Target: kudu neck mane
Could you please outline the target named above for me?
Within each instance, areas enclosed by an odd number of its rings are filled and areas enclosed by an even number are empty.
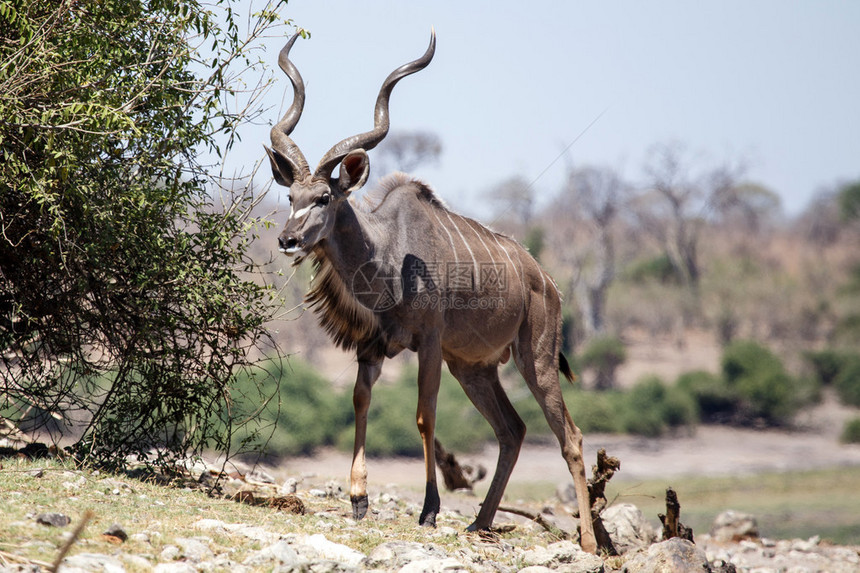
[[[352,279],[359,266],[375,259],[374,245],[387,232],[386,225],[390,225],[392,221],[376,221],[375,213],[394,191],[413,192],[421,200],[439,209],[448,209],[429,186],[403,173],[394,173],[382,179],[376,188],[365,193],[363,197],[355,200],[351,199],[339,207],[333,233],[337,237],[327,240],[313,249],[309,256],[315,267],[313,282],[305,300],[315,312],[322,327],[331,337],[335,344],[346,350],[355,349],[360,343],[374,340],[383,341],[379,316],[358,301],[353,294]]]

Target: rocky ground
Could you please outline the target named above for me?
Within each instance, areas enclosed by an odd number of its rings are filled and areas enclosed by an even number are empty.
[[[535,522],[503,512],[496,521],[516,525],[514,532],[488,538],[463,532],[481,500],[473,496],[445,495],[437,530],[419,530],[409,539],[391,533],[388,524],[404,521],[404,531],[417,531],[414,523],[420,510],[421,460],[369,460],[371,513],[362,523],[349,518],[349,502],[342,485],[350,457],[330,450],[312,458],[298,458],[226,481],[222,493],[233,498],[295,498],[308,510],[301,533],[285,533],[258,523],[200,517],[168,543],[158,542],[162,534],[157,525],[123,533],[138,546],[151,547],[151,551],[125,550],[121,542],[113,552],[71,552],[58,569],[64,573],[142,571],[170,572],[251,571],[335,572],[358,571],[448,572],[453,571],[545,573],[549,571],[586,572],[704,571],[725,572],[860,572],[860,546],[833,546],[817,538],[784,540],[760,538],[754,516],[729,512],[720,516],[709,532],[696,532],[695,544],[676,538],[665,542],[634,505],[617,503],[604,512],[605,522],[620,555],[599,557],[583,553],[574,541],[551,537]],[[834,436],[844,413],[829,402],[793,432],[758,432],[720,427],[703,427],[688,435],[649,439],[620,436],[586,436],[586,451],[590,459],[601,446],[624,461],[618,479],[668,478],[684,475],[732,475],[829,467],[860,467],[860,446],[840,445]],[[560,483],[570,479],[554,445],[526,444],[511,481]],[[51,564],[17,559],[0,538],[0,572],[48,570]],[[60,527],[68,538],[74,525],[59,517],[54,525],[41,524],[55,518],[33,515],[31,527]],[[496,449],[490,448],[460,461],[494,466]],[[571,532],[573,522],[557,513],[542,516]],[[211,475],[211,468],[194,466],[194,477]],[[248,549],[237,558],[236,546]],[[1,500],[15,492],[1,492]]]
[[[64,559],[59,570],[63,573],[145,571],[175,573],[221,571],[341,572],[364,571],[438,572],[510,572],[541,573],[557,571],[574,573],[675,571],[752,572],[860,572],[860,547],[831,546],[817,539],[775,540],[760,538],[754,516],[730,511],[720,515],[709,533],[696,536],[695,544],[678,538],[664,541],[633,504],[612,505],[602,516],[620,556],[585,554],[573,540],[551,538],[543,527],[525,518],[516,519],[513,533],[483,536],[463,532],[472,517],[444,507],[435,530],[419,530],[412,539],[397,538],[386,525],[402,521],[410,532],[421,506],[408,495],[401,496],[396,487],[373,496],[370,516],[360,523],[348,517],[349,500],[338,482],[320,482],[311,478],[289,478],[280,483],[261,471],[224,478],[220,494],[257,503],[272,501],[302,515],[305,525],[299,533],[287,533],[257,524],[202,517],[191,521],[184,532],[167,543],[158,543],[162,535],[158,523],[132,532],[116,526],[103,534],[116,538],[117,548],[110,553],[80,552]],[[13,555],[0,550],[0,572],[44,571],[50,564],[15,560]],[[55,527],[71,529],[68,517],[55,514],[32,515],[32,528]],[[213,470],[197,464],[191,469],[198,482],[206,483],[214,477]],[[142,551],[123,550],[125,539],[129,546],[149,548]],[[376,534],[373,544],[356,542]],[[237,557],[236,547],[250,548]]]

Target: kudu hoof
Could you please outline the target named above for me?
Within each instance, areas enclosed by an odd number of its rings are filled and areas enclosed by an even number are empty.
[[[440,510],[440,500],[436,483],[428,482],[426,486],[424,504],[419,519],[419,525],[436,528],[436,517]]]
[[[368,498],[366,494],[361,496],[350,496],[353,512],[353,519],[360,520],[364,518],[367,512],[368,508]]]
[[[490,531],[490,527],[488,526],[482,527],[477,524],[477,522],[473,522],[473,523],[469,525],[466,529],[467,532],[486,532]]]
[[[419,519],[419,525],[423,527],[429,527],[436,528],[436,513],[429,513],[425,515],[423,512]]]

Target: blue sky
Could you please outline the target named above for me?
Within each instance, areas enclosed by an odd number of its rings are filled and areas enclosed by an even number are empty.
[[[423,54],[433,25],[437,34],[437,54],[428,68],[401,81],[394,90],[391,106],[392,130],[434,130],[445,147],[440,164],[417,171],[452,205],[481,218],[490,216],[483,203],[490,187],[516,174],[531,182],[540,198],[558,192],[567,160],[553,161],[571,143],[567,158],[575,164],[612,166],[633,182],[641,180],[647,150],[656,143],[683,141],[705,166],[741,159],[749,164],[748,177],[778,192],[788,213],[799,212],[818,189],[840,180],[860,178],[860,2],[765,1],[679,2],[421,1],[291,0],[284,14],[312,33],[311,40],[298,40],[291,56],[306,81],[306,110],[293,135],[312,165],[338,140],[372,127],[373,105],[381,82],[392,69]],[[229,161],[246,166],[263,157],[262,144],[268,140],[268,126],[247,126]],[[292,98],[287,78],[278,72],[279,84],[268,94],[274,118]],[[271,37],[264,42],[273,66],[284,39]]]

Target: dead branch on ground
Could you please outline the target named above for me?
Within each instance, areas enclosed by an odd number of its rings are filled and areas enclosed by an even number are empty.
[[[447,490],[452,491],[460,489],[465,489],[472,490],[475,483],[485,477],[486,473],[486,469],[480,465],[475,468],[467,465],[461,466],[455,457],[453,453],[447,452],[437,438],[435,440],[435,453],[438,467],[442,474],[444,483]]]
[[[561,540],[569,540],[571,536],[568,532],[563,530],[543,517],[540,513],[535,514],[521,509],[509,507],[499,507],[498,510],[524,517],[533,521],[539,525],[552,535]]]

